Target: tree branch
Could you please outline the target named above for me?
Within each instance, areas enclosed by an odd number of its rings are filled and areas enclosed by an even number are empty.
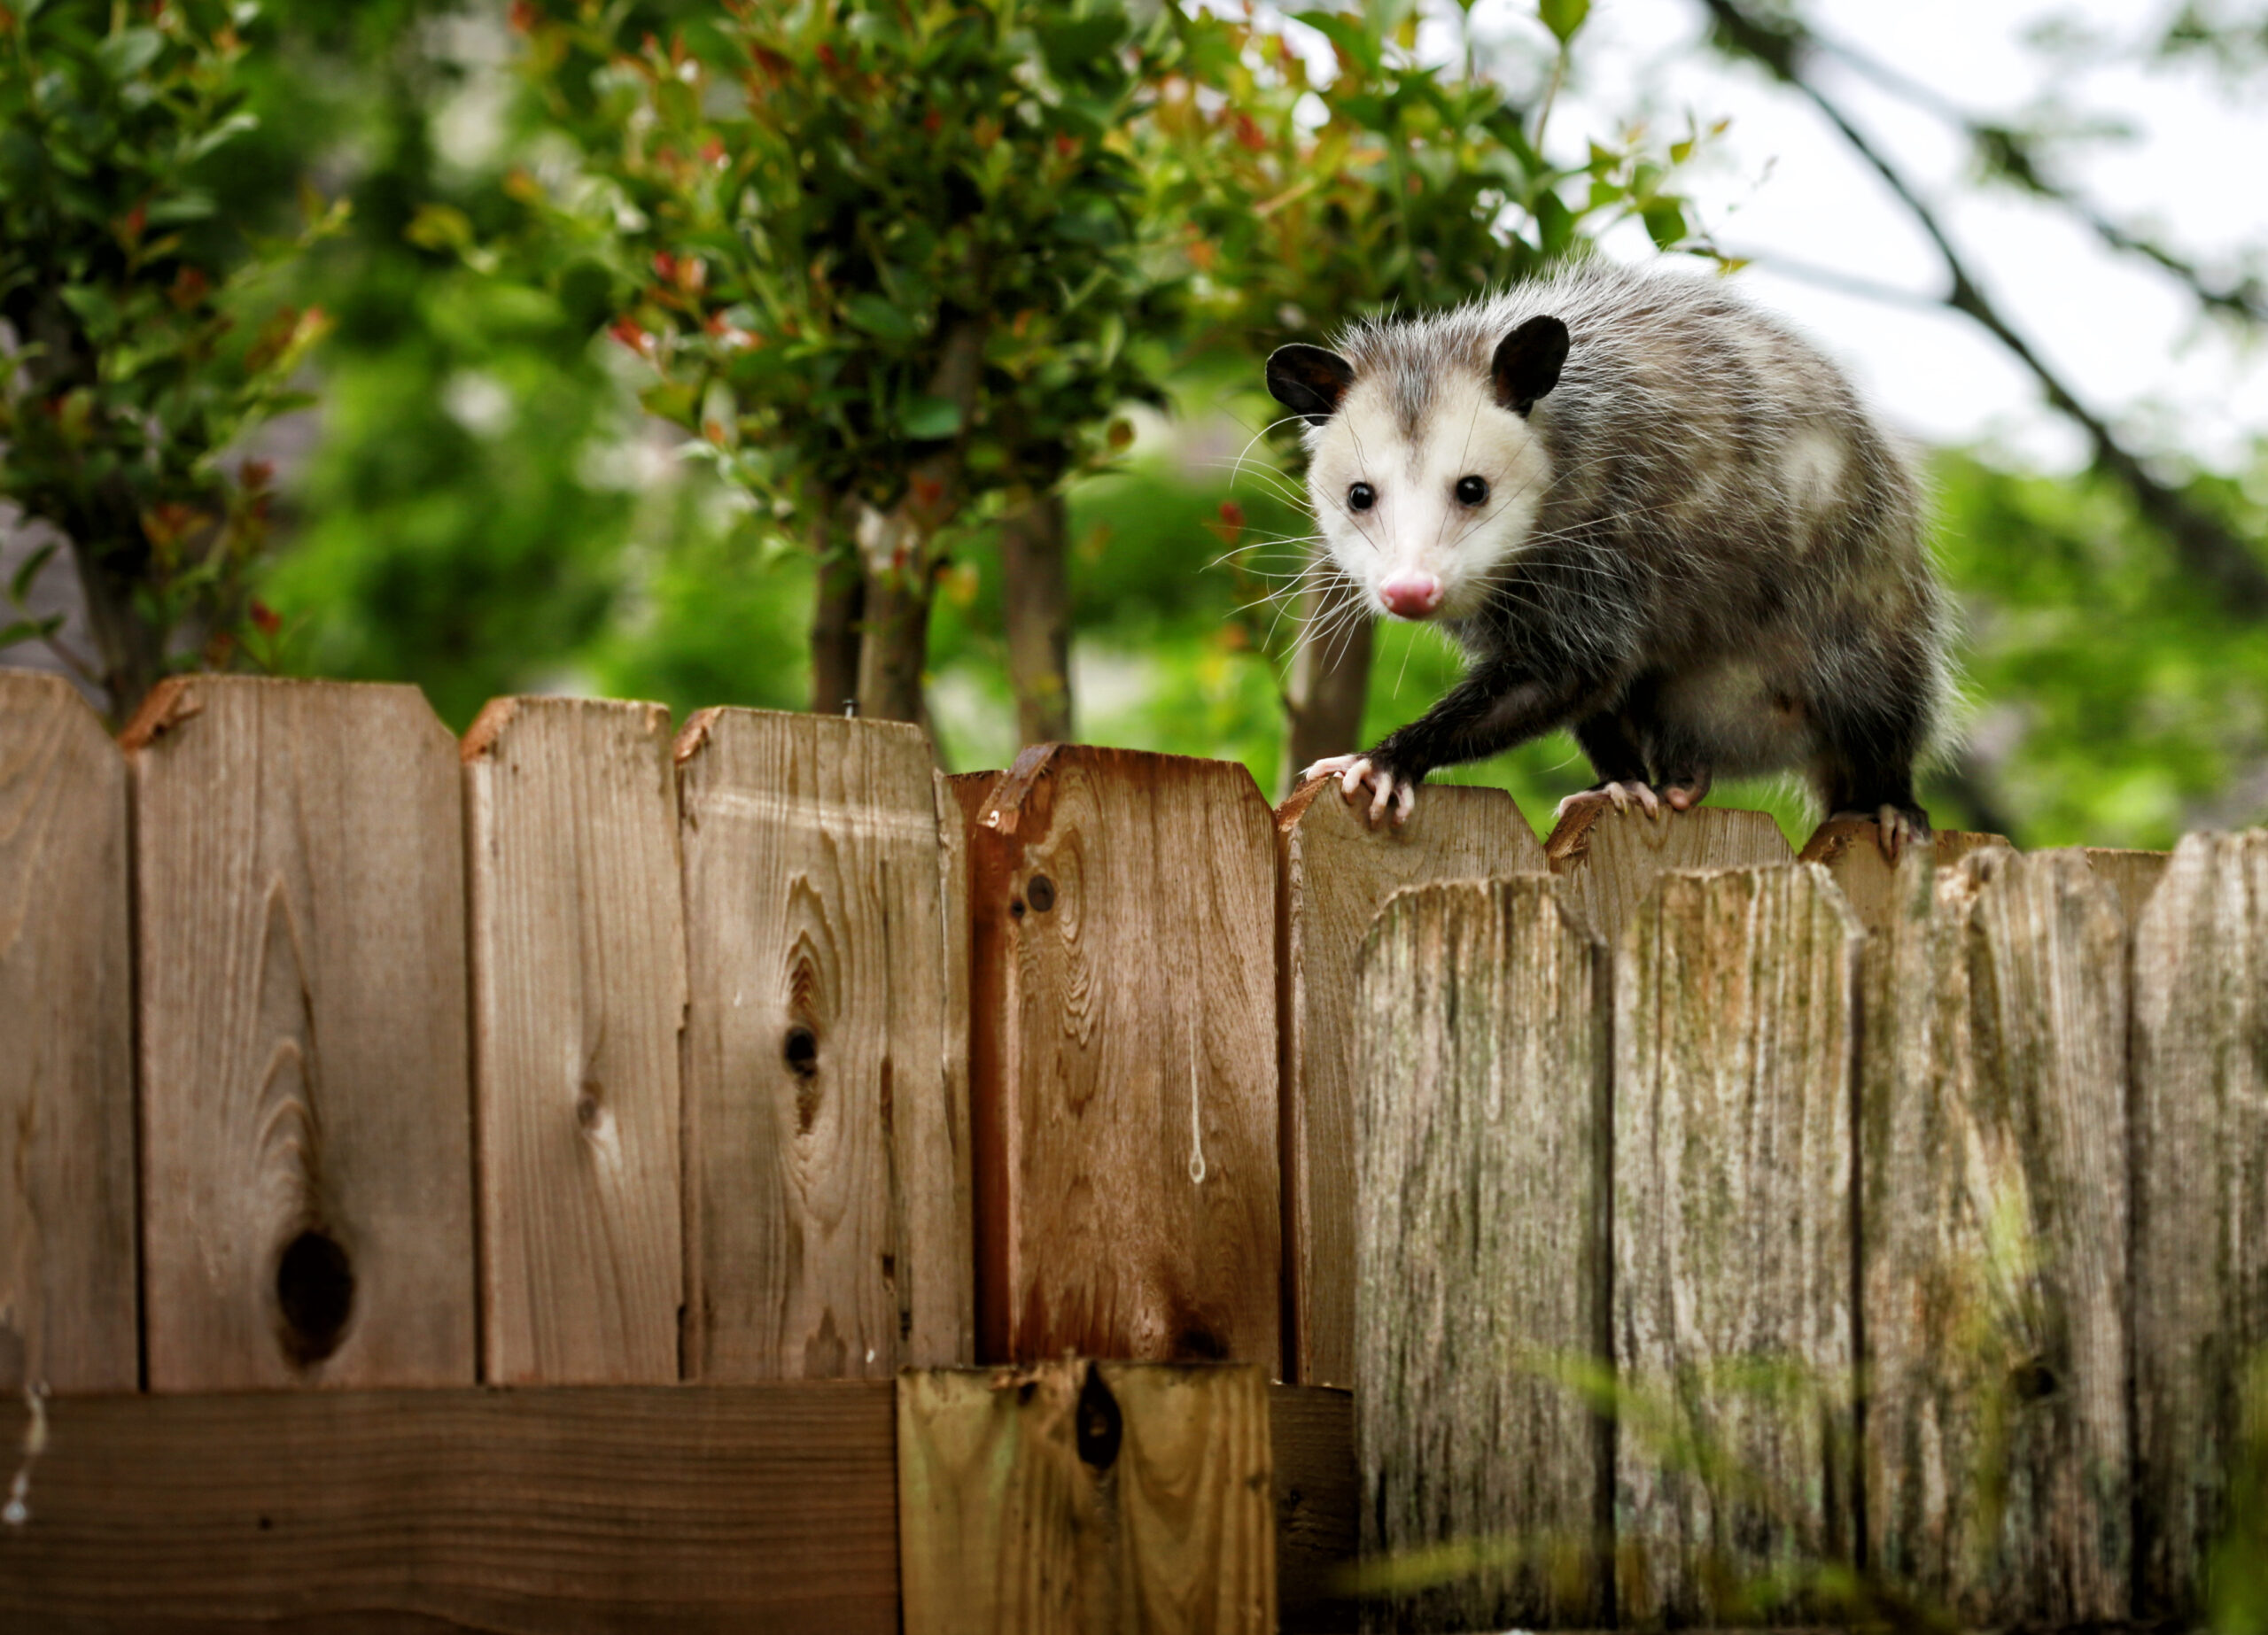
[[[1938,251],[1950,283],[1939,304],[1969,317],[1990,333],[2033,375],[2051,406],[2078,424],[2088,436],[2097,466],[2126,487],[2141,514],[2168,537],[2182,566],[2212,588],[2230,611],[2249,617],[2268,617],[2268,570],[2233,530],[2150,474],[2139,456],[2120,442],[2105,420],[2084,404],[2005,318],[1984,292],[1934,212],[1890,160],[1806,75],[1807,62],[1821,49],[1813,36],[1792,21],[1751,17],[1731,0],[1702,0],[1721,48],[1754,61],[1812,103],[1899,199]]]
[[[2051,176],[2043,166],[2033,136],[2013,128],[1979,120],[1934,89],[1842,41],[1805,31],[1813,48],[1837,59],[1895,97],[1930,113],[1962,133],[1988,171],[2026,192],[2063,206],[2109,248],[2146,259],[2182,284],[2201,305],[2254,326],[2268,326],[2268,295],[2258,278],[2248,275],[2228,284],[2211,279],[2194,262],[2128,227],[2112,221],[2075,190]]]

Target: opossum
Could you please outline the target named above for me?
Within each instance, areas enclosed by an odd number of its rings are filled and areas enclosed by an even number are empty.
[[[1574,801],[1683,810],[1703,800],[1714,776],[1801,770],[1830,815],[1877,820],[1886,853],[1930,833],[1912,783],[1916,759],[1932,745],[1948,691],[1946,613],[1922,535],[1921,492],[1909,460],[1833,363],[1718,279],[1631,271],[1597,258],[1432,316],[1354,324],[1328,349],[1285,345],[1267,360],[1272,396],[1307,422],[1308,490],[1330,561],[1379,614],[1441,625],[1466,652],[1468,673],[1425,714],[1366,751],[1317,761],[1302,777],[1338,776],[1350,802],[1369,793],[1368,821],[1407,818],[1425,774],[1570,725],[1599,781]]]

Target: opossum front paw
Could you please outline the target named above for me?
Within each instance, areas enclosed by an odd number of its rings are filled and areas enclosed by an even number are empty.
[[[1397,825],[1406,821],[1414,807],[1416,782],[1373,762],[1370,756],[1352,755],[1325,758],[1310,765],[1301,773],[1302,780],[1329,776],[1340,779],[1342,795],[1352,805],[1367,791],[1372,795],[1364,819],[1373,826],[1392,810],[1392,821]]]
[[[1651,818],[1658,818],[1666,809],[1661,796],[1643,780],[1609,781],[1564,799],[1555,811],[1555,824],[1565,819],[1569,813],[1588,806],[1611,804],[1619,812],[1629,812],[1634,802]]]

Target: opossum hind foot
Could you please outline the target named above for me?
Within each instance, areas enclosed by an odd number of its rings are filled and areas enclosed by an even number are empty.
[[[1917,806],[1905,806],[1885,803],[1873,810],[1839,810],[1831,813],[1829,820],[1870,821],[1877,824],[1879,846],[1886,860],[1894,864],[1906,847],[1925,845],[1931,841],[1933,832],[1927,813]]]
[[[1588,807],[1612,804],[1617,811],[1628,812],[1634,804],[1651,819],[1660,818],[1665,810],[1673,808],[1682,810],[1674,796],[1666,802],[1664,795],[1643,780],[1632,779],[1605,782],[1562,800],[1555,810],[1555,823],[1564,821],[1569,814]]]

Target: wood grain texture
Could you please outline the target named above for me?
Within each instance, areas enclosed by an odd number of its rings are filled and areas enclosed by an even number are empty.
[[[992,792],[970,836],[973,929],[972,1065],[979,1161],[979,1354],[990,1360],[1035,1360],[1071,1352],[1148,1360],[1224,1359],[1279,1364],[1279,1216],[1273,814],[1238,764],[1077,746],[1029,749]]]
[[[1614,1334],[1626,1402],[1618,1445],[1618,1595],[1626,1621],[1704,1623],[1735,1620],[1743,1586],[1768,1573],[1851,1557],[1855,1344],[1851,1234],[1859,924],[1818,864],[1666,875],[1624,930],[1617,950],[1613,1143]],[[1801,1596],[1773,1609],[1779,1620],[1809,1621],[1818,1611]]]
[[[2268,1424],[2245,1424],[2246,1399],[2268,1353],[2268,832],[2190,836],[2182,841],[2134,930],[2132,1034],[2133,1317],[2139,1617],[2193,1619],[2210,1604],[2211,1553],[2232,1522],[2231,1489],[2241,1479],[2246,1435],[2268,1436]]]
[[[161,684],[123,735],[134,774],[142,1093],[142,1208],[148,1382],[156,1391],[311,1384],[364,1386],[471,1383],[475,1353],[462,785],[455,745],[415,687],[194,676]]]
[[[504,1383],[658,1383],[677,1380],[683,1257],[680,1189],[680,1033],[686,1008],[685,942],[669,716],[660,705],[529,697],[493,701],[463,740],[485,1379]]]
[[[889,1382],[749,1387],[407,1391],[58,1399],[50,1402],[50,1441],[32,1471],[27,1524],[0,1530],[0,1626],[72,1635],[237,1631],[470,1631],[532,1634],[764,1631],[765,1635],[895,1635],[897,1598],[893,1415]],[[0,1445],[18,1446],[23,1412],[0,1404]]]
[[[2144,908],[2167,869],[2171,854],[2168,852],[2123,848],[2085,848],[2083,852],[2091,868],[2115,888],[2130,929],[2140,922]]]
[[[952,798],[953,807],[960,812],[965,831],[979,821],[993,787],[1004,774],[999,769],[954,774],[940,774]]]
[[[1273,1635],[1276,1626],[1276,1519],[1270,1473],[1270,1398],[1264,1370],[1256,1365],[1170,1365],[1075,1360],[990,1371],[911,1371],[900,1378],[897,1402],[899,1524],[905,1635],[1177,1631]]]
[[[1605,1360],[1610,981],[1605,946],[1564,909],[1565,882],[1530,875],[1412,887],[1389,898],[1363,961],[1358,1001],[1355,1339],[1365,1557],[1391,1559],[1439,1546],[1477,1546],[1484,1554],[1471,1577],[1379,1607],[1370,1624],[1415,1630],[1597,1625],[1610,1608],[1605,1556],[1612,1447],[1570,1375]]]
[[[1885,1577],[1969,1628],[2072,1624],[2123,1618],[2130,1565],[2125,1341],[2127,1227],[2124,933],[2115,895],[2076,852],[1974,854],[1955,869],[1910,876],[1885,942],[1886,976],[1875,989],[1862,1093],[1861,1258],[1870,1392],[1864,1463],[1870,1563]]]
[[[686,1043],[687,1377],[708,1381],[889,1376],[901,1366],[965,1362],[970,1354],[971,1275],[964,970],[952,835],[924,732],[905,724],[721,709],[693,717],[678,742],[689,992]]]
[[[106,733],[69,683],[58,676],[0,670],[0,1393],[38,1381],[63,1391],[133,1391],[138,1383],[132,987],[125,764]]]
[[[1491,788],[1431,787],[1407,825],[1369,827],[1327,779],[1301,788],[1278,810],[1278,961],[1287,1371],[1302,1383],[1354,1385],[1355,974],[1366,936],[1382,905],[1395,890],[1427,881],[1545,872],[1542,848],[1509,794]]]
[[[1568,903],[1588,925],[1612,942],[1649,895],[1658,877],[1670,870],[1758,866],[1792,861],[1791,852],[1775,821],[1768,814],[1705,807],[1651,819],[1639,811],[1618,812],[1609,807],[1587,806],[1570,812],[1554,829],[1544,845],[1550,868],[1567,882]]]
[[[1798,860],[1817,863],[1825,867],[1869,933],[1883,931],[1895,913],[1899,897],[1896,867],[1882,854],[1878,825],[1874,820],[1838,818],[1821,824],[1801,850]],[[1935,867],[1952,867],[1974,851],[2009,845],[2003,836],[1969,832],[1938,831],[1926,851]]]
[[[1344,1590],[1343,1578],[1357,1560],[1359,1485],[1354,1452],[1354,1399],[1348,1391],[1278,1384],[1270,1387],[1271,1464],[1276,1517],[1278,1618],[1284,1635],[1336,1635],[1356,1628],[1357,1611]]]

